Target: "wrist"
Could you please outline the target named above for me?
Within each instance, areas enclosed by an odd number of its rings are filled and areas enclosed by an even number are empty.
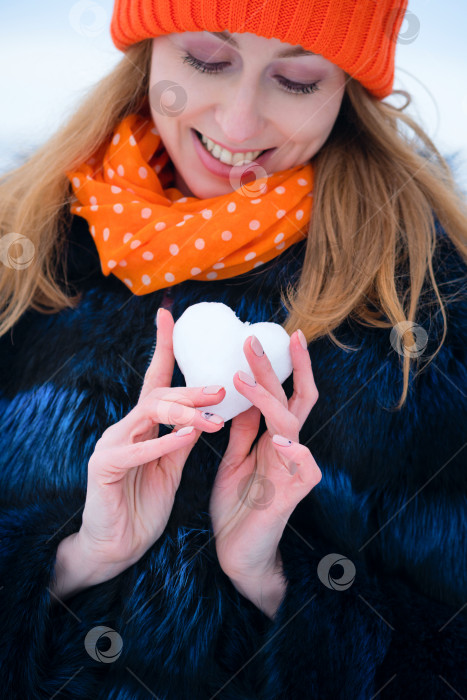
[[[257,577],[253,576],[242,578],[242,580],[232,580],[233,585],[240,593],[257,607],[271,619],[274,619],[276,613],[285,595],[287,584],[286,580],[281,569],[275,569],[274,572]]]
[[[111,573],[106,576],[100,564],[87,556],[86,550],[82,543],[80,532],[76,532],[63,539],[58,545],[55,566],[55,580],[51,590],[58,598],[65,599],[85,589],[112,577]]]

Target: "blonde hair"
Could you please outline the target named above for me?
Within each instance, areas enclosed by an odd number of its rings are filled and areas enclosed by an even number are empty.
[[[449,166],[424,131],[403,111],[411,102],[410,94],[400,91],[407,103],[400,109],[373,98],[362,85],[349,76],[341,109],[329,138],[312,160],[315,173],[313,207],[304,261],[298,283],[280,294],[290,315],[283,326],[289,334],[301,327],[309,343],[326,334],[343,349],[351,349],[339,342],[333,332],[347,316],[373,328],[396,328],[415,323],[420,295],[428,270],[445,326],[440,345],[429,361],[439,352],[446,334],[446,315],[431,263],[436,244],[434,213],[463,258],[467,263],[467,213],[464,198],[453,178]],[[66,173],[91,156],[126,115],[136,112],[150,117],[148,97],[152,39],[131,46],[114,70],[97,84],[68,122],[23,164],[0,178],[0,236],[13,232],[25,235],[34,245],[36,251],[30,264],[20,272],[2,264],[0,274],[0,337],[9,330],[29,307],[44,314],[78,306],[81,295],[68,296],[58,282],[62,276],[66,283],[64,244],[72,218],[69,207],[74,198]],[[410,294],[408,301],[398,295],[397,278],[402,264],[409,262]],[[403,392],[396,409],[402,408],[408,393],[411,353],[403,353]],[[418,154],[416,144],[400,131],[400,122],[412,129],[428,153]],[[403,339],[411,346],[415,340],[411,331],[407,330]]]

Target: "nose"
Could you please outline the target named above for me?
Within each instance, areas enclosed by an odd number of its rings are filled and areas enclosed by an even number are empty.
[[[258,89],[256,81],[245,76],[237,81],[231,81],[226,85],[215,111],[215,118],[226,141],[233,145],[240,147],[244,144],[251,146],[260,141],[260,137],[265,127],[265,120],[258,95]]]

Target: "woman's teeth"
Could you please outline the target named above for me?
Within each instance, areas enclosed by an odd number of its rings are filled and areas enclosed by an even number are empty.
[[[202,142],[206,148],[215,158],[228,165],[235,165],[242,164],[243,160],[250,161],[254,161],[258,156],[264,152],[260,150],[241,153],[242,152],[235,153],[235,154],[220,146],[204,135],[197,132]]]

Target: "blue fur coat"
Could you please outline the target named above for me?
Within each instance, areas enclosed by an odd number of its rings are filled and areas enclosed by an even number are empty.
[[[164,299],[165,306],[171,299],[161,290],[137,298],[116,278],[103,273],[86,221],[75,216],[66,240],[69,291],[83,291],[79,308],[55,314],[25,313],[11,332],[0,338],[0,697],[122,700],[317,700],[453,699],[467,696],[467,574],[466,575],[467,469],[465,444],[467,418],[467,306],[465,301],[465,268],[452,244],[438,224],[435,274],[448,301],[448,334],[436,359],[412,382],[407,402],[401,412],[391,408],[401,396],[401,358],[390,342],[390,330],[368,329],[350,319],[335,330],[339,340],[357,350],[349,353],[324,338],[309,344],[319,398],[300,433],[300,442],[308,445],[322,472],[322,480],[296,508],[279,543],[288,589],[273,621],[238,592],[218,564],[208,509],[210,490],[222,455],[227,446],[231,421],[219,433],[205,434],[190,453],[166,531],[138,562],[111,580],[73,595],[63,605],[50,598],[57,544],[80,527],[86,492],[87,464],[96,442],[107,427],[123,418],[137,402],[143,377],[155,347],[155,314]],[[230,306],[243,321],[284,321],[286,315],[278,290],[298,278],[306,244],[302,240],[259,269],[225,281],[185,281],[171,289],[175,321],[191,303],[220,301]],[[428,334],[423,360],[438,347],[442,327],[438,306],[426,307],[418,321]],[[354,580],[338,586],[350,566],[330,565],[330,555],[354,567]],[[185,385],[177,364],[172,386]],[[292,376],[283,384],[288,397],[292,394]],[[161,425],[160,436],[172,429]]]

